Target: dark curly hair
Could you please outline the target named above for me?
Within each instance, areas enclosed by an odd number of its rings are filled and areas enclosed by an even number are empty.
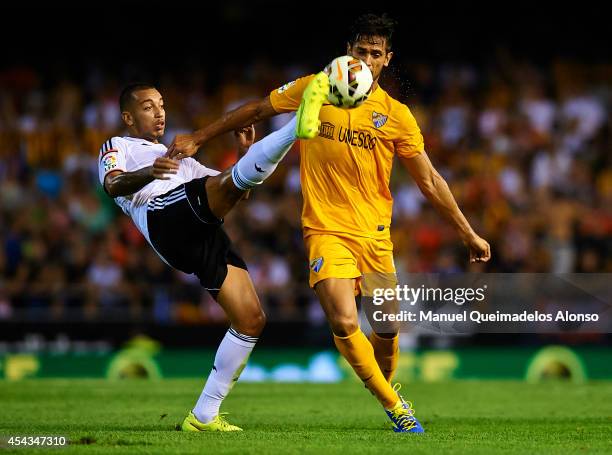
[[[363,38],[380,37],[385,38],[387,52],[391,50],[392,36],[397,22],[384,13],[380,15],[368,13],[360,16],[354,21],[350,29],[350,37],[348,42],[351,47],[358,40]]]

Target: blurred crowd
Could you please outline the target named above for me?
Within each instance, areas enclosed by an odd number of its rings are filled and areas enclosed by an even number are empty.
[[[559,61],[535,65],[500,54],[488,64],[394,62],[380,84],[392,95],[409,106],[422,129],[428,154],[448,183],[459,204],[476,231],[491,243],[493,258],[489,265],[468,265],[467,252],[452,228],[434,211],[398,163],[390,180],[395,201],[392,230],[396,265],[400,273],[477,271],[498,272],[612,272],[612,181],[611,150],[612,65]],[[49,83],[41,72],[25,65],[0,70],[0,320],[147,320],[168,323],[198,324],[223,320],[223,314],[193,276],[170,270],[156,255],[130,221],[103,191],[96,176],[99,146],[111,136],[124,134],[118,108],[119,82],[95,65],[77,78],[66,77]],[[269,319],[321,321],[323,317],[308,283],[308,265],[301,236],[299,162],[297,145],[271,178],[225,220],[226,229],[246,261]],[[157,79],[167,110],[166,145],[178,133],[200,128],[241,103],[259,97],[298,76],[316,70],[316,66],[271,67],[260,61],[241,68],[228,66],[214,83],[203,68],[195,67],[186,74],[162,73]],[[232,135],[212,140],[199,158],[210,167],[225,169],[237,159]],[[259,137],[282,125],[290,116],[284,115],[255,126]]]

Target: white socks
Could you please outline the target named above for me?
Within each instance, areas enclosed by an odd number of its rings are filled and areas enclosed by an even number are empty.
[[[280,129],[266,136],[251,146],[248,151],[236,164],[232,170],[232,178],[236,187],[245,191],[254,187],[260,184],[273,173],[279,163],[284,157],[296,140],[295,132],[296,126],[296,119],[295,117]]]
[[[201,423],[208,423],[219,414],[220,405],[238,379],[247,362],[250,355],[258,339],[240,333],[231,327],[228,331],[220,344],[216,354],[213,367],[202,392],[193,410],[194,415]]]

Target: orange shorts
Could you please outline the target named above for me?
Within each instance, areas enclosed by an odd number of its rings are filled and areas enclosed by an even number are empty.
[[[305,245],[309,260],[310,271],[309,280],[310,287],[314,287],[318,282],[328,278],[356,278],[356,295],[363,291],[364,295],[371,295],[365,290],[373,287],[394,286],[397,282],[393,257],[393,245],[390,239],[374,239],[347,235],[329,234],[310,234],[305,239]]]

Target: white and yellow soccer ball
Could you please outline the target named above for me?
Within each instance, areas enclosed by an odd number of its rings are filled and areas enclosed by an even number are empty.
[[[367,65],[360,59],[348,55],[335,58],[325,69],[326,74],[329,76],[330,88],[328,99],[331,104],[341,108],[353,108],[362,104],[368,97],[371,92],[373,81],[373,77],[371,72]]]

